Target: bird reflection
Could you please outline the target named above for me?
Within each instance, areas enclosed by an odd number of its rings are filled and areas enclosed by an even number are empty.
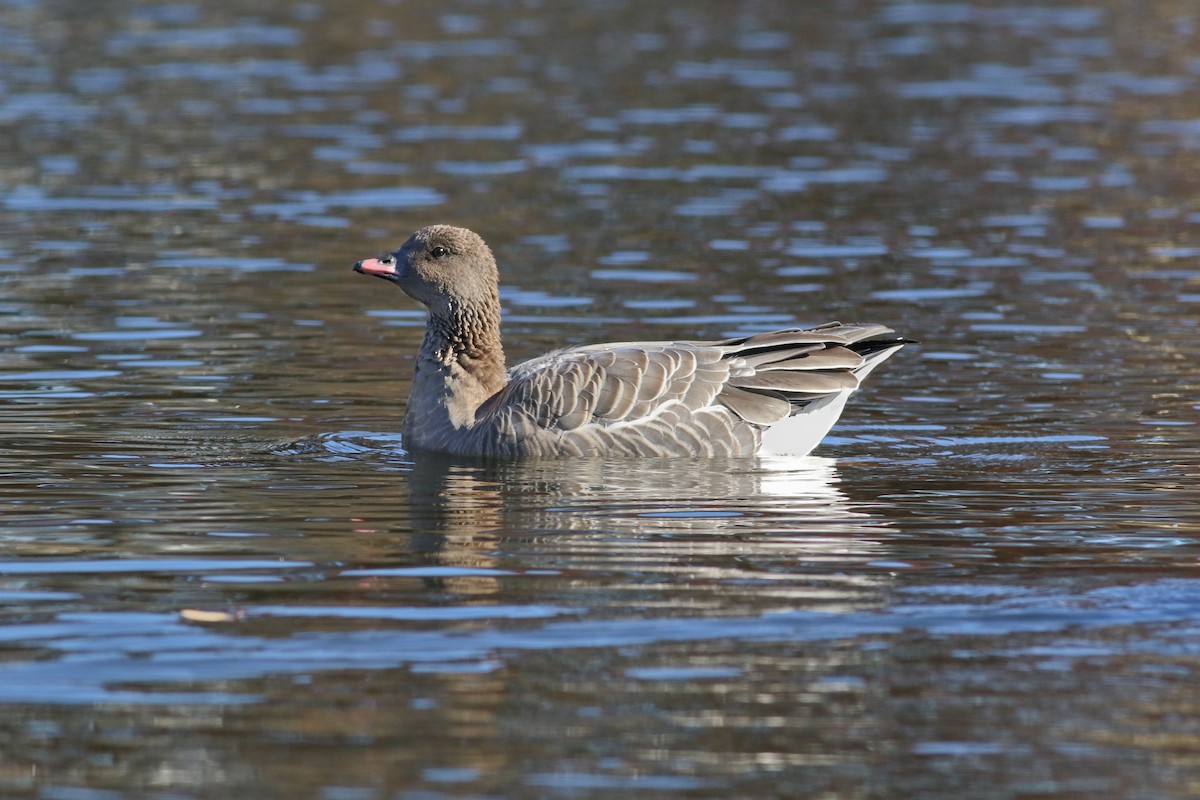
[[[648,582],[719,586],[761,582],[763,595],[802,594],[830,610],[876,604],[862,593],[874,594],[885,572],[852,568],[883,558],[886,523],[846,497],[835,459],[821,457],[710,459],[586,459],[517,461],[484,463],[422,453],[413,457],[404,527],[421,529],[426,556],[442,565],[473,569],[551,570],[641,590]],[[465,575],[445,579],[445,588],[474,595],[496,592],[497,577]]]
[[[540,460],[485,463],[432,454],[417,454],[414,459],[410,483],[410,500],[428,511],[427,521],[451,529],[464,527],[493,528],[502,525],[504,519],[520,515],[546,531],[592,530],[597,517],[623,529],[642,529],[650,533],[666,530],[710,535],[746,529],[748,521],[776,515],[816,524],[855,527],[872,521],[869,515],[855,508],[840,487],[836,459],[772,457],[692,460],[672,459],[599,459]]]

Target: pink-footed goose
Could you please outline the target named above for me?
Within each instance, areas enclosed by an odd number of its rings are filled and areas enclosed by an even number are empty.
[[[497,265],[489,248],[476,233],[462,228],[436,224],[419,230],[390,256],[357,262],[354,271],[388,279],[429,309],[427,331],[419,351],[403,427],[406,447],[462,455],[513,457],[609,455],[664,456],[738,456],[758,453],[807,454],[821,441],[839,417],[848,398],[870,371],[907,342],[882,325],[829,323],[812,329],[786,329],[721,341],[627,342],[565,348],[507,369],[501,344]]]

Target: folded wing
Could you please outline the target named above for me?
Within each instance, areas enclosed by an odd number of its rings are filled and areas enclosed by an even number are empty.
[[[716,342],[662,342],[605,344],[562,350],[514,367],[507,386],[484,403],[476,414],[478,424],[496,432],[497,453],[622,453],[644,455],[747,455],[758,450],[764,429],[804,410],[810,404],[853,391],[872,355],[904,344],[883,326],[831,324],[808,330],[790,329]]]

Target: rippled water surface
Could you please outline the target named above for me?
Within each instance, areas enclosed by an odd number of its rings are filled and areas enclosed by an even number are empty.
[[[1180,798],[1200,795],[1200,361],[1200,13],[1192,2],[836,0],[678,3],[574,2],[0,0],[0,666],[0,796],[18,798],[713,798]],[[831,319],[880,321],[919,341],[878,369],[826,443],[810,459],[620,460],[480,464],[407,453],[398,432],[423,313],[397,291],[349,271],[432,221],[469,225],[489,240],[501,263],[508,355],[524,359],[566,342],[717,337]]]

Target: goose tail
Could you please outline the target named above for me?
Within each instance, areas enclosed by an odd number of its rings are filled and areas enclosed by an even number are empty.
[[[719,343],[731,350],[733,373],[726,389],[718,399],[744,418],[764,426],[760,453],[778,455],[807,455],[822,441],[839,419],[850,396],[874,369],[912,340],[901,338],[885,326],[831,323],[815,329],[780,331]]]

